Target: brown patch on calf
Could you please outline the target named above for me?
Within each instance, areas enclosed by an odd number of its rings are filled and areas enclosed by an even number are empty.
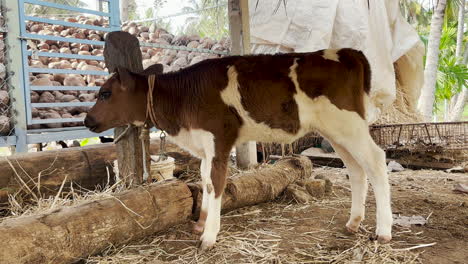
[[[336,106],[341,109],[356,112],[363,118],[365,118],[365,110],[363,98],[370,88],[370,69],[366,59],[361,52],[349,49],[342,49],[337,52],[339,58],[339,62],[322,58],[323,51],[308,54],[297,59],[298,66],[296,71],[300,88],[311,98],[315,98],[319,96],[325,96]]]
[[[293,96],[296,93],[294,84],[289,77],[289,67],[293,62],[294,58],[290,57],[286,57],[280,60],[276,57],[272,56],[266,57],[254,56],[250,56],[239,59],[233,63],[238,75],[239,90],[242,105],[252,119],[258,123],[264,123],[274,129],[282,129],[287,132],[292,134],[296,134],[300,127],[298,108]],[[265,104],[258,102],[267,102]]]

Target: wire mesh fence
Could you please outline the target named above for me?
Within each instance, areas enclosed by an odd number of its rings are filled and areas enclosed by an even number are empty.
[[[428,123],[408,124],[384,125],[372,126],[370,132],[376,143],[386,150],[390,149],[407,148],[427,148],[425,149],[439,148],[447,150],[468,150],[468,138],[467,134],[468,130],[468,122],[446,122],[444,123]]]
[[[12,115],[11,103],[8,86],[7,82],[10,76],[7,73],[6,66],[6,48],[5,41],[7,37],[7,31],[6,27],[4,23],[4,12],[7,12],[3,6],[0,6],[0,136],[8,136],[12,135],[12,130],[11,113]]]

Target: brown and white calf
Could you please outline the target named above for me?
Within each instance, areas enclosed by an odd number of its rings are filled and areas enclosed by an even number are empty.
[[[368,176],[374,190],[377,209],[377,226],[376,231],[379,241],[384,242],[391,240],[392,215],[390,203],[390,191],[386,169],[385,154],[374,142],[370,135],[365,117],[371,74],[369,64],[362,52],[351,49],[333,50],[329,49],[316,52],[268,55],[236,56],[206,60],[176,72],[163,74],[161,65],[155,65],[138,74],[121,68],[101,87],[97,102],[89,112],[84,123],[91,131],[101,132],[111,128],[128,124],[143,125],[147,120],[147,94],[150,90],[154,105],[151,110],[155,118],[155,126],[167,132],[171,140],[201,159],[201,174],[203,185],[202,211],[195,228],[203,233],[201,237],[201,248],[208,248],[214,245],[220,228],[221,199],[225,186],[228,160],[231,149],[237,144],[248,141],[290,143],[313,130],[317,130],[330,141],[349,171],[352,194],[352,202],[350,218],[346,226],[350,231],[357,231],[361,222],[364,218]],[[149,90],[148,78],[153,74],[154,86]]]

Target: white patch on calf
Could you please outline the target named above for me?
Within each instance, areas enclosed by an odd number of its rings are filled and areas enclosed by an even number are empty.
[[[142,121],[134,121],[133,124],[135,126],[140,127],[144,125],[144,122]]]
[[[324,58],[328,60],[331,60],[339,62],[339,57],[337,53],[338,51],[338,49],[326,49],[322,52],[325,53],[321,56]]]
[[[297,79],[296,69],[298,65],[296,61],[291,67],[290,77],[295,85],[297,92],[294,97],[298,106],[301,129],[315,129],[336,144],[340,145],[350,153],[352,157],[365,172],[368,176],[374,189],[377,207],[377,234],[383,239],[387,239],[391,238],[391,233],[392,217],[390,203],[390,192],[386,170],[385,153],[375,143],[370,136],[367,122],[357,112],[340,109],[336,106],[325,96],[319,96],[313,99],[307,96],[299,86]],[[359,186],[354,191],[356,197],[355,202],[362,202],[366,188],[367,187]],[[352,216],[361,216],[362,211],[362,206],[356,206]]]
[[[200,129],[190,129],[190,130],[182,128],[177,135],[173,136],[168,136],[168,139],[189,152],[196,157],[201,159],[205,158],[207,154],[205,148],[206,142],[214,142],[214,135],[210,132]],[[214,155],[214,149],[210,151],[211,155]]]
[[[282,129],[272,128],[262,122],[259,123],[252,119],[248,111],[242,106],[241,99],[241,95],[239,91],[238,74],[234,66],[228,67],[228,85],[221,93],[221,97],[224,103],[236,109],[242,120],[243,124],[240,129],[239,136],[235,144],[243,143],[251,140],[265,142],[292,143],[293,141],[301,136],[288,133]]]

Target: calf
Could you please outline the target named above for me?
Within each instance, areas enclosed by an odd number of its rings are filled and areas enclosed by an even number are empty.
[[[220,228],[221,199],[225,187],[228,161],[230,150],[237,144],[249,141],[291,143],[314,129],[330,141],[338,155],[342,158],[349,172],[352,194],[351,214],[346,226],[349,231],[356,232],[364,217],[368,175],[374,190],[377,209],[377,223],[376,234],[380,242],[391,241],[392,213],[390,203],[390,191],[386,169],[385,154],[372,140],[365,117],[365,113],[370,87],[371,74],[369,64],[362,52],[351,49],[332,50],[328,49],[315,52],[268,55],[235,56],[206,60],[176,72],[163,74],[161,65],[156,65],[139,74],[120,68],[101,86],[97,102],[89,112],[84,123],[91,131],[101,132],[111,128],[128,124],[154,126],[167,132],[172,141],[201,159],[201,175],[203,187],[203,194],[200,218],[195,225],[195,230],[201,232],[201,249],[213,247]]]

